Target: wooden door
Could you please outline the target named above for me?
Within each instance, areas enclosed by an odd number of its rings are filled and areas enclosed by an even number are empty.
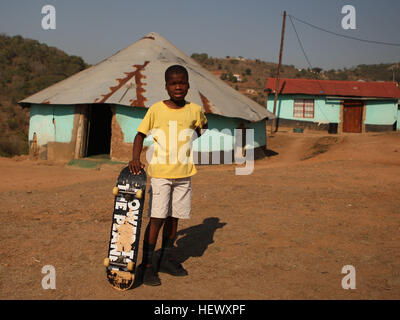
[[[75,151],[74,158],[77,159],[81,158],[86,157],[87,153],[88,141],[87,143],[88,137],[88,126],[90,125],[88,119],[88,115],[90,107],[87,105],[80,105],[76,107],[76,111],[79,116],[77,135],[75,147]]]
[[[345,99],[343,109],[343,132],[361,133],[362,131],[362,127],[363,111],[364,103],[361,101],[346,101]]]

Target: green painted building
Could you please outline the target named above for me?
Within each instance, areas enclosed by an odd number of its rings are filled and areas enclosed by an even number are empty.
[[[332,133],[352,132],[357,133],[372,131],[384,131],[399,130],[400,112],[399,107],[400,91],[396,82],[373,82],[318,80],[300,79],[285,79],[280,79],[278,97],[275,109],[278,125],[291,126],[301,128],[312,128],[326,130]],[[267,110],[274,112],[274,101],[277,84],[275,78],[268,78],[266,89],[268,95]]]

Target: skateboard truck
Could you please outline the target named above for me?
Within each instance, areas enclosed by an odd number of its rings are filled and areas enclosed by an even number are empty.
[[[133,271],[134,269],[134,263],[132,262],[128,262],[128,264],[124,263],[121,263],[112,261],[111,262],[109,258],[105,258],[103,263],[105,267],[111,266],[124,267],[124,268],[126,267],[128,271]]]
[[[142,189],[138,189],[136,192],[121,190],[117,186],[113,188],[112,192],[114,196],[117,196],[119,193],[128,195],[132,195],[136,197],[137,199],[141,199],[143,195],[143,191]]]

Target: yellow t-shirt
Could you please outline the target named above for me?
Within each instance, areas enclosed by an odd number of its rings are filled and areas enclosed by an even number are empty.
[[[189,103],[178,109],[169,108],[162,100],[152,105],[148,110],[137,130],[146,135],[151,134],[154,140],[153,147],[153,154],[149,165],[148,172],[150,176],[157,178],[175,179],[188,177],[194,175],[197,171],[193,162],[192,142],[196,136],[194,129],[201,128],[208,122],[200,105]]]

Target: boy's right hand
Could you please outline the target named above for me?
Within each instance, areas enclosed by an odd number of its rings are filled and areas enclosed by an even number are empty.
[[[146,166],[140,162],[140,159],[134,159],[130,161],[128,165],[131,173],[135,175],[141,173],[141,169],[142,169]]]

